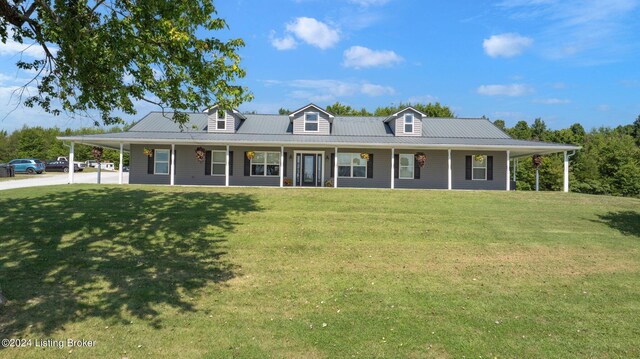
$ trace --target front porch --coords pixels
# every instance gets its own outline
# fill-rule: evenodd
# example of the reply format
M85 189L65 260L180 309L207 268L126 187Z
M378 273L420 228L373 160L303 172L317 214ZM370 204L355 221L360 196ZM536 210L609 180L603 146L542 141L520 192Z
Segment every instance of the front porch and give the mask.
M472 149L376 148L332 147L208 145L204 144L129 144L130 166L129 183L136 184L239 186L266 186L380 188L502 190L511 190L512 168L516 163L510 159L510 151ZM422 167L415 158L415 153L423 153L427 159ZM200 159L195 156L198 148L204 149L206 155ZM73 172L69 172L69 182L73 184ZM565 191L568 191L568 175L565 179ZM152 150L152 155L146 155L144 149ZM565 156L565 168L568 168L568 156ZM70 157L74 156L72 147Z

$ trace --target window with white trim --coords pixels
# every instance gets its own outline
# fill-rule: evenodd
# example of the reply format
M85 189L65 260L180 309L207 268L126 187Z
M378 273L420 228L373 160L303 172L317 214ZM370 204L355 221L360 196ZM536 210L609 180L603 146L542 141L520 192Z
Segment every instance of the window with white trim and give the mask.
M170 150L168 149L154 149L154 174L158 174L165 175L169 174L169 170Z
M472 155L472 180L487 180L487 155Z
M304 128L305 132L317 132L319 127L319 114L316 112L305 112L304 117Z
M218 110L217 112L216 127L217 130L222 130L226 129L226 111L222 110Z
M415 159L413 154L399 154L399 179L414 179L414 161Z
M226 167L226 151L212 151L211 172L211 176L224 176Z
M366 178L367 174L367 161L361 158L360 153L338 153L338 177L349 178Z
M273 152L255 151L254 156L251 160L251 176L279 176L280 164L280 152Z
M413 133L414 131L414 115L409 113L404 115L404 132L407 133Z

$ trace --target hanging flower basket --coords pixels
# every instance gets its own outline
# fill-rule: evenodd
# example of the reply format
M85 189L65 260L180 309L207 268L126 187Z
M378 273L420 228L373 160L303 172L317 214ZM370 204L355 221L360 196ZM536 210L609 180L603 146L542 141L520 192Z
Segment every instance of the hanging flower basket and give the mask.
M94 146L92 149L92 154L96 161L100 162L101 159L103 154L103 148L101 147Z
M361 160L362 159L366 161L370 160L369 159L369 154L367 153L360 153Z
M197 147L195 151L196 155L196 159L200 162L203 162L205 159L205 149L202 147Z
M255 152L253 151L249 151L245 153L247 154L246 155L247 159L252 160L254 158L255 154Z
M538 154L536 154L532 156L532 161L533 165L536 169L540 167L542 163L542 156Z
M483 155L475 155L475 161L482 163L484 162L484 160L485 156Z
M148 157L152 157L153 155L153 150L145 147L143 150L144 155Z
M421 168L423 168L425 165L427 158L427 157L423 152L419 152L415 154L415 158Z

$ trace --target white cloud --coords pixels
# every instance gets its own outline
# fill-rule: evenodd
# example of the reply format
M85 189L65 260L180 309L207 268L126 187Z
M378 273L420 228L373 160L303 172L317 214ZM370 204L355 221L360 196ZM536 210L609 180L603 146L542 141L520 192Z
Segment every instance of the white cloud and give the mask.
M313 18L303 17L298 17L293 21L286 25L286 31L302 41L310 45L315 46L321 49L325 49L333 47L340 39L339 31L320 21Z
M544 99L536 99L532 101L535 103L549 105L555 105L566 104L570 103L570 100L566 99L550 98L546 98Z
M634 21L637 16L639 0L589 0L573 1L551 0L505 0L496 5L511 18L520 21L536 22L541 30L537 36L540 42L537 46L544 56L553 59L575 58L579 55L586 55L585 64L594 64L615 61L635 47L637 40L634 32L634 27L628 25L630 21Z
M278 50L288 50L296 48L297 44L295 40L292 36L288 34L281 38L276 38L275 35L275 31L272 31L270 37L271 42L272 46Z
M384 5L390 1L391 0L349 0L350 3L356 4L363 7L374 6L379 6Z
M493 96L509 96L514 97L526 95L534 91L530 86L522 84L516 84L500 85L496 84L494 85L482 85L478 87L477 92L482 95Z
M303 99L310 102L325 103L338 99L359 96L376 97L395 94L395 90L393 87L375 84L365 81L348 81L328 79L313 80L301 79L288 81L267 80L263 82L269 86L282 86L290 88L292 90L288 93L288 97L299 99Z
M353 46L344 51L344 59L343 66L359 69L359 68L378 67L387 67L402 62L404 59L393 51L387 50L372 50L368 48L360 46Z
M505 34L494 35L483 41L483 47L486 54L492 57L513 57L521 54L527 48L533 44L533 39L514 33L503 33Z
M422 95L418 96L412 96L407 99L407 102L411 104L424 103L424 104L429 103L437 102L438 101L438 97L431 95Z
M44 58L45 54L44 49L39 44L33 43L20 43L13 40L13 31L9 29L8 33L8 37L6 43L0 43L0 56L12 56L20 54L28 57L35 58ZM48 43L47 47L50 52L55 56L58 50L58 48ZM24 38L24 40L28 42L32 40Z
M392 87L373 84L365 83L361 85L360 91L361 93L369 96L374 97L385 95L392 95L396 92Z

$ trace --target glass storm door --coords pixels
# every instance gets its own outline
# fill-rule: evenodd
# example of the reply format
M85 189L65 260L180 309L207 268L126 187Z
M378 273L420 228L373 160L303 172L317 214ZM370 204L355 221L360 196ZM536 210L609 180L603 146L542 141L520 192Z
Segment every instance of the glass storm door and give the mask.
M302 186L316 186L317 181L316 160L317 154L302 154L302 167L301 171L302 179Z

